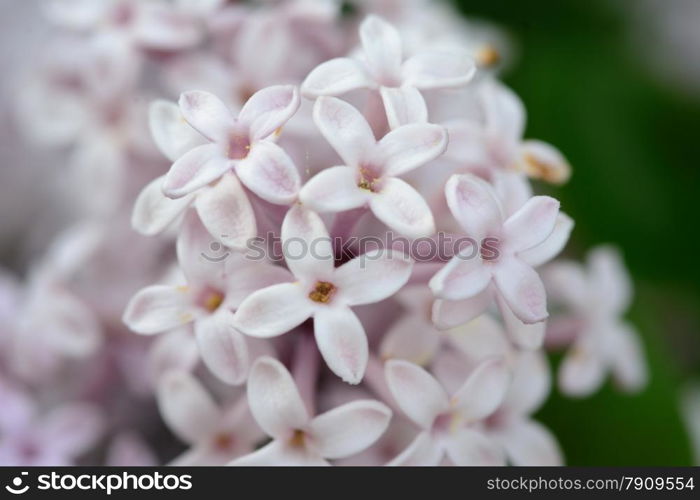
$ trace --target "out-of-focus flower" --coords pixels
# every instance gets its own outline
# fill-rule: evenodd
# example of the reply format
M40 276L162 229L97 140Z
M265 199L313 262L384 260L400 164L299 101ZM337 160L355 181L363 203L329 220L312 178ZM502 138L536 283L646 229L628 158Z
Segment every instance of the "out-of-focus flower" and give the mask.
M362 451L374 443L386 429L392 414L390 409L378 401L362 400L349 403L312 418L302 400L292 377L280 362L271 358L260 358L253 367L248 383L248 400L251 411L260 427L274 440L258 451L234 461L231 465L245 466L258 465L328 465L327 460L344 458Z

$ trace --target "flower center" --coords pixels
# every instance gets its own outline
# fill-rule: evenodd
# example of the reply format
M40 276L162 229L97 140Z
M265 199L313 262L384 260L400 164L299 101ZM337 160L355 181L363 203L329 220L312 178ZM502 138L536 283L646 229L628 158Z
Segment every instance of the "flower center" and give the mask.
M482 260L486 263L491 263L495 262L499 259L501 251L501 243L499 239L495 237L485 237L481 242L479 248L480 256Z
M309 298L314 301L320 303L328 303L331 299L337 288L330 282L318 281L315 285L313 290L309 294Z
M210 288L203 290L198 302L201 307L210 313L216 311L220 307L223 302L224 298L224 294L217 290Z
M300 448L305 446L306 435L304 431L297 429L295 429L289 441L290 446L297 448Z
M477 51L476 58L478 64L484 67L490 67L495 65L500 62L501 58L500 54L494 46L490 44L486 44L481 48Z
M228 150L227 152L229 159L241 159L246 158L250 151L250 141L247 135L242 134L238 133L234 133L229 136Z
M379 191L379 185L380 177L376 170L370 167L364 166L359 168L359 174L357 184L359 188L375 193Z
M232 449L235 442L233 435L229 433L221 433L216 436L214 440L214 445L216 449L224 451Z

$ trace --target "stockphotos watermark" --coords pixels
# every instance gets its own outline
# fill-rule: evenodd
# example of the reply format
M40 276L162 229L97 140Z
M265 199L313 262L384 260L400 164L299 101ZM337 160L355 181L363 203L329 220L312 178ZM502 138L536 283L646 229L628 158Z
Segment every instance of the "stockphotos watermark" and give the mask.
M310 240L294 237L283 240L277 235L269 232L265 237L256 237L247 240L244 248L241 249L248 260L278 262L300 260L310 256L316 260L349 259L358 256L368 261L379 259L380 255L375 251L381 249L390 249L417 262L446 262L456 255L467 261L478 257L486 261L499 259L500 253L500 240L495 237L487 237L479 241L469 237L459 237L449 233L439 232L433 237L411 239L389 232L383 237L370 236L354 237L323 237ZM239 250L235 251L223 244L229 237L223 234L219 241L212 241L207 250L200 253L203 258L213 263L221 263ZM332 255L327 252L329 245L333 250Z
M71 491L78 490L87 491L104 492L109 495L116 491L143 491L156 490L163 491L188 490L192 489L192 476L188 474L163 474L159 472L153 472L141 474L135 474L127 472L108 474L78 474L51 472L50 474L38 474L35 486L29 485L28 472L22 472L12 479L11 483L5 486L6 491L15 495L21 495L31 490L50 491Z

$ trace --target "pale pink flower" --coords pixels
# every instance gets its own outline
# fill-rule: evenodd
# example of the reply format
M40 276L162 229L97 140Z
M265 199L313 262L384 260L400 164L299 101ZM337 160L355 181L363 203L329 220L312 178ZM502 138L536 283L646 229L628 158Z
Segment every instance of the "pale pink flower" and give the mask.
M385 366L387 383L396 402L407 417L422 430L415 439L401 454L391 461L388 465L439 465L446 455L454 465L504 465L504 457L499 444L485 433L482 427L483 421L496 410L501 403L509 385L510 375L503 360L494 357L481 363L451 397L431 374L414 364L401 360L389 360Z
M190 213L185 223L177 245L179 263L187 281L181 286L155 285L141 290L131 299L124 313L123 320L133 330L142 334L161 333L193 321L198 345L204 362L213 373L227 383L238 384L244 381L247 374L249 360L247 345L244 338L233 325L233 313L243 300L255 290L290 279L290 274L282 268L261 262L249 261L241 255L230 254L226 259L214 261L206 256L212 240L194 213Z
M112 467L153 467L159 465L158 461L153 449L136 433L128 431L123 431L115 436L108 447L105 465Z
M413 262L402 254L385 249L372 250L338 267L334 268L334 255L331 241L321 218L315 212L296 204L287 213L282 226L282 241L287 265L294 275L295 281L271 286L253 293L239 306L234 318L236 327L248 335L264 338L277 336L289 331L313 317L315 338L320 352L330 369L345 381L354 384L361 382L368 359L368 344L364 328L350 307L382 301L397 292L409 279Z
M445 129L437 125L425 124L413 124L401 126L377 141L368 123L359 111L349 104L336 98L322 97L317 100L314 109L314 119L322 134L346 164L323 170L305 184L300 193L300 200L318 212L338 212L368 206L377 218L394 230L411 237L421 237L431 235L435 230L434 220L429 207L417 190L398 177L438 157L446 149L447 137Z
M175 459L171 465L224 465L235 458L253 451L257 442L265 436L253 419L244 398L239 400L228 408L223 408L216 404L212 397L195 377L185 372L172 371L165 374L159 382L156 393L160 413L168 426L178 438L189 445L190 449Z
M465 86L473 77L475 70L474 62L464 54L458 51L438 50L424 51L404 60L400 34L395 28L377 16L371 15L364 20L359 29L362 51L360 58L336 58L322 63L309 74L302 85L302 93L311 99L321 96L338 96L353 90L363 88L380 92L389 125L393 128L409 123L427 121L429 111L419 90L455 88Z
M590 394L600 387L607 374L611 373L616 383L623 389L629 391L640 391L646 383L648 376L641 340L633 327L622 318L632 299L632 284L619 254L614 248L602 246L590 252L586 268L572 262L560 262L552 264L545 270L545 282L551 295L567 308L566 313L552 321L548 333L554 344L571 343L570 347L559 370L559 385L562 391L573 396L584 396Z
M283 365L275 359L265 357L258 360L252 368L248 383L247 394L251 412L258 424L273 440L258 451L234 461L231 465L243 466L264 465L329 465L328 460L345 458L360 452L372 445L386 430L392 415L391 410L379 401L361 400L349 403L312 418L304 404L292 377Z
M0 397L3 407L0 417L0 466L57 466L74 465L77 458L95 445L102 432L104 423L98 411L90 405L81 403L68 403L50 410L41 412L30 396L4 380L0 380Z
M505 219L501 206L492 189L485 181L470 175L457 175L450 178L445 188L445 193L450 210L464 230L466 235L474 240L477 248L471 245L456 256L431 279L430 285L437 297L452 300L466 299L477 296L484 291L493 283L497 292L520 321L527 324L539 323L547 318L545 289L538 274L527 261L523 259L522 253L544 242L553 231L559 210L559 201L545 196L534 196L515 213Z
M530 177L558 184L565 183L571 175L571 167L561 153L551 145L538 140L523 140L525 125L525 108L516 94L493 78L486 78L477 87L475 112L468 118L462 118L445 123L452 139L450 147L446 153L445 157L479 175L487 176L495 170L512 170L524 172Z

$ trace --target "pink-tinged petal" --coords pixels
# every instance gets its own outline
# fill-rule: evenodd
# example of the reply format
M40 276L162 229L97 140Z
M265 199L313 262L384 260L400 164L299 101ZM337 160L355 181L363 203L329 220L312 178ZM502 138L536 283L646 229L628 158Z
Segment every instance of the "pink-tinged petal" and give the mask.
M562 154L554 147L544 142L533 140L523 141L520 150L519 168L523 171L530 177L536 179L540 179L555 184L563 184L567 182L571 175L571 167Z
M363 326L353 311L346 307L324 307L317 310L314 315L314 332L317 345L322 356L329 368L344 381L350 384L357 384L363 379L368 360L368 342Z
M164 195L162 189L165 177L161 176L155 179L147 185L138 196L135 202L131 218L131 224L134 229L141 234L148 236L156 235L163 231L178 218L192 202L194 195L189 195L176 199L172 199Z
M512 415L530 415L539 409L550 394L552 380L548 359L542 350L527 352L521 352L511 364L513 373L512 382L501 409L508 412Z
M293 205L286 215L281 228L281 237L285 254L285 259L288 267L298 279L330 279L334 269L334 254L331 240L324 223L318 214L301 205Z
M359 32L360 38L367 63L374 77L382 81L399 79L402 60L402 44L400 35L397 29L379 17L371 14L360 25ZM388 83L399 83L397 82L385 82Z
M83 30L93 28L99 22L101 17L105 15L109 4L105 2L90 0L50 0L42 5L44 13L52 23L65 28L69 28L75 30Z
M440 89L462 87L471 81L476 71L476 67L473 60L465 54L457 51L444 51L432 50L419 53L406 60L402 66L403 84L421 89Z
M429 285L436 297L453 301L458 301L471 298L484 292L490 283L492 278L491 270L483 264L479 256L471 256L468 249L463 255L458 255L453 258L431 278Z
M235 327L246 334L255 337L272 337L284 334L302 323L311 316L313 309L312 303L304 289L297 283L284 283L265 288L255 292L242 302L234 316Z
M390 390L399 407L412 421L425 430L430 430L436 417L449 408L448 396L442 386L427 371L412 363L400 360L390 360L385 365L385 376Z
M496 301L507 333L515 345L524 350L535 350L540 348L544 341L547 325L545 321L529 324L523 323L514 313L501 295L497 294Z
M44 419L41 425L40 431L45 440L47 446L54 451L70 457L76 457L94 446L105 429L105 422L103 417L97 409L91 405L78 403L60 407L50 412Z
M434 302L432 314L432 318L436 328L440 330L444 330L456 327L466 323L478 317L486 311L493 301L493 293L489 287L482 292L467 299L457 300L443 300L439 299Z
M444 122L443 125L448 129L449 144L443 158L459 166L478 167L482 168L491 162L491 153L487 147L489 139L485 133L482 124L476 121L465 119L457 119Z
M268 357L258 358L251 369L247 387L248 403L252 414L259 425L269 436L280 439L289 438L294 431L306 428L309 421L309 416L293 379L287 369L276 359Z
M162 376L169 371L178 371L191 372L195 367L200 359L199 350L196 341L189 328L181 328L165 334L158 337L150 349L148 357L148 368L151 380L157 384Z
M203 32L195 18L166 4L148 3L139 5L139 13L136 17L136 21L131 29L133 37L138 44L144 48L163 51L173 51L191 47L199 42L202 38Z
M548 262L558 255L564 248L568 241L575 222L567 215L560 211L557 217L553 231L543 242L525 251L519 253L519 258L532 267L538 267Z
M548 317L546 295L544 286L537 272L516 258L511 257L500 259L494 273L494 281L498 290L509 307L518 319L524 323L531 324L543 321Z
M202 91L189 91L181 94L178 103L183 116L188 123L210 141L212 142L225 139L229 131L235 125L235 120L227 106L217 97L210 93Z
M211 396L194 376L186 372L170 371L163 376L159 382L156 392L156 397L160 413L166 424L175 435L184 442L192 445L201 443L208 439L214 431L221 417L221 411L216 405Z
M498 466L505 465L505 458L500 444L495 440L481 432L474 430L465 428L452 435L446 442L446 447L447 455L454 464L458 466Z
M301 92L305 97L313 99L322 96L336 96L341 95L356 89L373 87L374 83L360 62L350 58L335 58L321 64L312 70L301 85Z
M544 242L553 232L559 212L560 203L553 198L546 196L535 196L529 200L503 223L503 236L509 248L516 252L526 251Z
M622 314L629 306L633 295L632 283L619 250L611 246L600 246L590 252L587 260L590 271L590 284L603 308L615 314Z
M644 350L639 335L628 325L623 323L617 325L615 330L611 334L611 351L612 355L611 366L613 376L617 385L627 392L636 392L642 389L646 384L648 380L648 370L644 355Z
M248 259L245 255L234 254L226 263L227 275L235 277L229 280L225 292L225 301L222 307L236 310L244 300L255 291L274 285L294 281L294 276L286 269L280 266Z
M311 421L309 431L313 438L315 447L323 458L332 459L343 458L361 452L373 444L386 430L392 415L391 410L385 405L377 401L365 400L360 400L343 405L318 416Z
M195 322L195 333L202 360L210 371L223 382L233 385L238 385L244 382L248 374L249 364L249 358L247 345L243 335L233 327L233 313L229 311L218 311L214 315L200 319Z
M509 387L511 376L504 358L500 357L484 360L478 365L462 386L451 398L452 405L459 409L461 415L469 422L476 422L489 416L500 406Z
M263 141L255 144L251 149L247 157L235 165L236 173L243 184L261 198L271 203L285 205L293 202L297 197L301 184L299 172L293 161L283 149L271 141Z
M47 313L52 319L52 332L47 344L52 346L56 351L73 358L84 358L93 354L99 347L102 341L102 328L94 312L81 300L67 291L55 291L50 304L47 304Z
M414 123L427 123L428 119L428 110L424 99L419 91L414 87L381 87L380 92L390 128L395 129L403 125Z
M193 299L185 287L176 287L161 285L154 285L141 290L129 301L123 316L123 322L133 331L143 334L152 334L162 332L177 327L194 320L199 314L193 304Z
M395 323L385 335L379 348L381 359L402 359L425 367L431 362L438 351L444 337L424 322L411 315L406 315Z
M436 443L428 432L421 432L405 450L386 465L391 466L435 466L439 465L444 456L444 450Z
M482 84L479 90L486 122L487 133L495 137L499 137L510 144L519 143L522 137L525 125L525 109L522 102L514 92L494 79L488 79Z
M502 325L489 314L483 315L460 327L445 333L446 339L471 362L477 363L489 359L508 356L512 353L512 348L503 331ZM466 381L463 373L457 387L461 386Z
M159 464L158 460L154 453L142 438L138 434L128 431L124 431L119 434L112 440L108 449L105 464L112 467L154 467Z
M346 102L332 97L321 97L316 101L313 111L313 118L316 125L324 137L343 160L347 166L359 167L364 156L375 147L376 141L372 131L364 116L355 108Z
M417 190L401 179L395 178L383 179L381 191L370 199L370 207L375 216L390 228L410 238L428 237L435 232L435 222L429 206Z
M375 249L367 252L353 259L336 269L334 276L334 283L338 289L338 298L347 304L353 306L378 302L387 298L394 294L404 286L410 277L414 261L401 252L384 249Z
M284 466L288 467L311 466L328 466L330 464L314 451L309 450L304 447L293 447L285 443L276 440L250 454L239 458L228 464L231 466L255 467L264 466Z
M192 149L205 143L205 139L193 128L186 122L177 104L163 100L156 100L149 106L149 127L154 140L158 148L172 163Z
M446 184L445 189L446 200L452 214L464 230L467 236L472 238L481 244L481 240L487 237L497 237L502 225L502 217L501 208L491 186L483 180L473 175L453 175Z
M559 368L558 377L558 382L560 390L567 395L575 397L585 397L596 391L603 383L606 367L599 351L591 344L595 341L585 340L575 344L566 355Z
M490 182L502 206L504 215L508 217L516 212L533 196L533 191L530 182L526 176L519 172L515 172L511 170L496 170L491 175Z
M166 175L162 188L165 195L171 198L181 198L197 190L218 179L231 168L231 162L220 154L219 147L214 144L205 144L191 150L175 161Z
M337 166L324 169L309 180L301 189L299 196L301 203L313 210L321 213L328 212L340 212L360 207L366 204L369 198L367 191L358 187L358 174L355 168L343 166Z
M218 291L223 291L226 283L225 272L225 259L220 258L227 255L228 250L219 248L217 253L217 245L220 246L216 239L212 237L202 223L195 211L191 210L185 215L176 244L176 250L179 264L189 286L201 287L201 286L213 288ZM198 290L192 290L193 295Z
M3 403L3 410L0 414L0 431L7 434L13 434L26 427L27 423L31 421L35 416L36 412L36 404L28 394L20 391L18 387L11 385L4 379L0 377L0 399Z
M258 234L254 211L248 197L236 176L232 174L225 174L215 185L200 191L196 196L195 207L203 225L214 239L231 248L240 249L246 248L247 243Z
M504 429L500 430L496 437L505 449L509 463L515 466L564 466L564 458L556 438L550 431L538 422L528 419L514 421Z
M562 303L575 310L581 312L586 310L595 293L591 288L584 269L580 264L569 261L559 261L545 267L542 275L545 283L548 296L551 296L554 301Z
M445 150L448 142L446 129L438 125L423 123L414 123L402 126L390 132L379 141L376 154L381 158L384 173L393 176L397 176L408 172L440 156Z
M294 114L300 106L300 100L297 87L292 85L278 85L265 88L253 94L243 106L238 117L238 121L249 128L251 141L258 141L271 135L283 126Z

